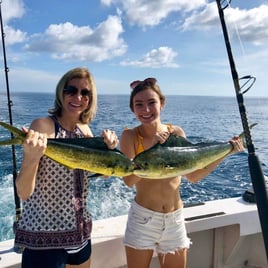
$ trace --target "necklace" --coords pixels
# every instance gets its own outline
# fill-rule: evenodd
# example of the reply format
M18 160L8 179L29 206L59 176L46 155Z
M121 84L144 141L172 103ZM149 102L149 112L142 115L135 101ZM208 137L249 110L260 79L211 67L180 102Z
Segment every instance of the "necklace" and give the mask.
M65 123L61 118L57 118L57 120L61 127L62 127L66 130L72 132L74 132L76 130L77 126L77 124L73 125L75 126L70 127L70 124L65 124Z

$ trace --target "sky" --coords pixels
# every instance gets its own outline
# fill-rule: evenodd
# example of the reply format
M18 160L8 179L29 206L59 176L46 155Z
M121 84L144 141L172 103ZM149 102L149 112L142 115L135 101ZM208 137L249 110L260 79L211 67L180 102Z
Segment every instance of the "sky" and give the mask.
M156 77L164 95L236 96L216 3L216 1L196 0L50 0L43 1L30 0L1 0L5 47L10 91L35 91L54 92L58 81L64 73L75 67L87 67L95 78L98 94L130 94L129 83L135 80L142 80L148 77ZM246 96L268 97L268 0L233 0L224 11L225 18L238 77L249 75L256 77L256 82L246 94ZM5 68L2 60L0 77L0 91L6 91ZM245 80L240 80L240 86L244 84ZM0 57L3 59L3 50Z

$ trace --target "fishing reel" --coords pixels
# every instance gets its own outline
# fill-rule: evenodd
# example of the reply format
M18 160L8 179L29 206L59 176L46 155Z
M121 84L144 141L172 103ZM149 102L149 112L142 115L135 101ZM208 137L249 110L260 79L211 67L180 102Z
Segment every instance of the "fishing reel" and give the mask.
M249 75L245 76L244 76L238 79L241 81L246 80L241 86L240 84L240 90L244 88L245 86L246 88L246 89L240 93L244 94L248 91L249 91L251 87L252 87L256 80L256 77Z
M220 3L222 10L223 10L229 6L231 2L231 0L221 0Z

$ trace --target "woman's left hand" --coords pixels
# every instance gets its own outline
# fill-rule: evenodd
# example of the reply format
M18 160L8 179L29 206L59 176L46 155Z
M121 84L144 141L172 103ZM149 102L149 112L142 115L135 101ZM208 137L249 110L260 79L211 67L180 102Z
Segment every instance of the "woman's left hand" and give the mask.
M231 154L232 154L244 151L245 149L243 143L243 142L240 137L236 136L234 136L230 141L231 145L232 143L233 148L231 152Z
M118 138L115 132L116 131L114 131L107 129L105 130L103 130L102 135L103 139L104 137L104 142L105 142L109 149L114 149L118 146L119 142Z

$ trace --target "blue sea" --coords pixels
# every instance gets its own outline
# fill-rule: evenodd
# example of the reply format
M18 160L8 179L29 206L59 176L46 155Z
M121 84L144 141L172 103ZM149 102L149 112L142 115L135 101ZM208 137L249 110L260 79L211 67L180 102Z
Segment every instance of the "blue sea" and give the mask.
M188 137L192 142L209 141L227 141L233 136L239 134L243 130L237 103L235 97L174 96L167 96L166 105L162 112L162 122L180 125L185 131ZM248 168L248 159L247 150L245 152L230 156L214 171L207 177L194 185L183 179L181 187L181 195L186 204L240 196L252 186ZM134 196L134 189L126 187L120 178L113 177L109 178L95 178L91 180L88 204L91 213L94 220L122 215L127 213ZM123 129L127 127L133 127L139 123L129 108L129 95L100 95L98 101L98 111L97 116L91 126L94 135L98 136L104 128L110 128L116 131L119 137ZM15 212L12 167L11 146L0 146L0 153L0 242L14 237L12 226L15 219ZM244 96L249 124L258 123L256 127L252 129L251 134L266 180L268 173L268 98L252 98ZM28 126L34 118L46 116L48 108L53 107L54 93L28 93L17 92L10 95L13 103L12 109L13 123L16 127ZM4 93L0 93L0 120L9 123L7 97ZM21 161L21 146L16 146L17 169L19 170ZM4 129L0 127L0 141L9 138L10 134Z

